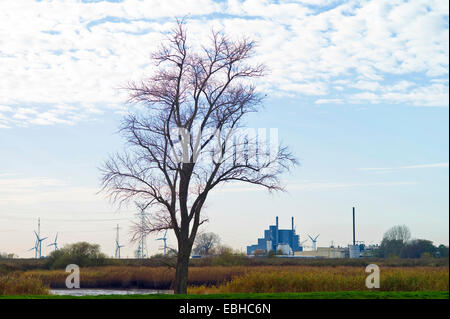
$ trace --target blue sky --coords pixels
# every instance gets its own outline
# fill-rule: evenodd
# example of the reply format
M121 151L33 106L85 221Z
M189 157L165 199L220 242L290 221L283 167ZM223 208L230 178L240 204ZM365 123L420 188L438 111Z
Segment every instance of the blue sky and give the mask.
M108 154L122 149L123 144L116 132L121 116L132 106L125 103L126 93L116 89L130 80L140 79L152 71L149 55L172 25L174 16L190 15L189 28L192 42L203 42L211 26L238 37L246 34L259 42L254 61L265 62L271 72L257 84L260 90L268 94L263 111L248 118L248 126L256 128L278 128L280 140L291 146L301 165L283 179L289 192L274 195L243 185L222 188L211 196L205 212L211 221L203 230L218 232L224 243L241 250L255 241L278 214L281 226L290 227L290 216L296 217L296 228L302 240L309 234L321 234L317 245L348 244L351 240L351 206L357 206L357 239L370 243L378 243L386 229L395 224L408 224L413 236L448 244L449 185L448 174L448 1L209 1L108 1L15 1L1 2L0 8L0 249L26 257L31 255L37 218L41 217L43 234L53 237L58 231L61 244L84 240L100 243L105 253L112 254L117 222L122 226L121 237L126 245L123 255L132 255L135 248L128 241L130 220L136 212L132 206L119 209L98 194L100 173L97 169ZM148 245L152 253L157 251L159 243L150 236ZM169 244L174 244L173 236L169 236Z

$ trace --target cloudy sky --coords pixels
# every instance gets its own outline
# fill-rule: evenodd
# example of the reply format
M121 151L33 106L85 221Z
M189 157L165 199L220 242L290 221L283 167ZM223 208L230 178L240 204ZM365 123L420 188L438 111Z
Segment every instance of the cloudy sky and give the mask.
M296 218L296 228L302 240L309 234L320 234L318 245L347 244L351 241L351 206L357 206L357 239L370 243L378 243L386 229L395 224L408 224L414 236L448 244L449 184L448 176L449 90L448 75L449 21L447 0L382 1L282 0L276 1L202 0L44 1L19 0L0 2L0 251L13 252L23 257L32 257L33 233L40 216L42 234L52 237L59 231L60 244L83 240L100 243L106 253L113 254L115 224L120 224L124 255L133 255L134 246L128 242L130 221L136 212L133 206L118 209L99 194L99 167L107 155L124 147L116 131L122 115L134 106L126 103L126 92L119 89L129 81L142 79L152 73L150 55L173 25L174 17L188 16L188 37L195 45L207 40L211 29L222 30L233 37L247 36L259 42L253 60L267 64L270 73L257 83L259 91L267 93L264 111L247 119L248 126L256 128L277 128L280 140L291 146L302 164L284 179L288 193L271 195L246 185L222 188L212 195L205 212L211 221L203 230L218 232L224 243L242 250L263 234L263 230L279 215L281 227L290 227L290 215ZM161 244L150 237L148 243L151 252L155 253ZM169 244L174 245L173 236L169 236Z

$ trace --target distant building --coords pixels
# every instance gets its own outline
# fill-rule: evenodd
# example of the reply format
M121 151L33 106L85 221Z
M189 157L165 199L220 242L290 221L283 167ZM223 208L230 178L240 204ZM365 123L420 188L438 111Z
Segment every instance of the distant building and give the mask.
M302 251L302 247L299 244L299 235L296 235L294 227L294 217L292 217L291 222L291 229L279 229L278 224L278 216L276 216L276 225L270 225L268 229L264 231L264 238L258 238L257 243L258 244L247 246L247 255L253 255L257 251L264 251L266 254L271 251L275 252L281 250L283 254L292 255L296 252Z
M296 252L295 251L294 256L299 257L305 257L326 258L347 258L348 256L348 248L334 247L318 247L317 250L313 251L304 251Z

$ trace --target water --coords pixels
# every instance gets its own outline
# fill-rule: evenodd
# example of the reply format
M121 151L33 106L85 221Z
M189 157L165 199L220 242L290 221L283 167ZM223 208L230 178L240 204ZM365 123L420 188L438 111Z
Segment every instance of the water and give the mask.
M50 289L51 294L57 295L78 296L86 296L109 295L117 295L138 294L173 294L173 290L164 290L142 289L100 289L95 288L91 289L80 288L78 289Z

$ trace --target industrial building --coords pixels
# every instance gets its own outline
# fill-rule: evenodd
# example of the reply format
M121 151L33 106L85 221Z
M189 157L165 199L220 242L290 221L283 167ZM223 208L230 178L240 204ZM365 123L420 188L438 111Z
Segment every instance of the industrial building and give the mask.
M302 251L302 248L299 244L299 235L296 235L294 227L294 217L291 218L291 229L279 229L278 216L276 216L276 225L270 225L268 229L264 231L264 238L258 238L257 244L253 245L247 246L247 255L253 255L256 251L260 251L266 253L272 251L276 252L281 251L285 255L292 255L296 252Z
M317 250L307 251L303 251L295 252L293 256L304 257L327 258L348 258L349 256L349 252L348 248L344 247L318 247Z
M292 225L291 229L279 229L278 220L276 216L276 224L269 226L269 229L264 231L264 238L258 238L258 243L247 247L247 255L266 254L271 251L276 252L282 252L277 257L315 258L349 258L372 257L376 255L376 251L379 247L376 245L367 246L361 241L356 241L356 236L355 207L353 207L353 242L346 247L334 247L333 243L330 247L316 247L318 234L315 238L309 236L312 243L312 250L304 251L303 244L299 240L299 235L296 235L294 227L294 219L292 216Z

